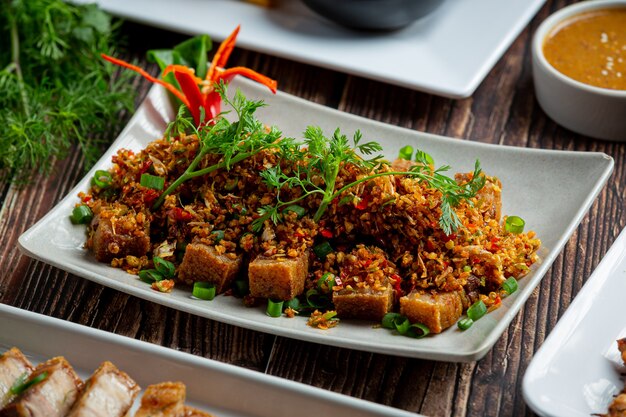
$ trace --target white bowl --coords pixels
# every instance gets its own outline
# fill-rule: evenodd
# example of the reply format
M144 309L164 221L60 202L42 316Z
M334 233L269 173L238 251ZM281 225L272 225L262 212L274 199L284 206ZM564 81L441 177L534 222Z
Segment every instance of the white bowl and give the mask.
M543 53L544 40L551 30L563 21L575 15L582 13L600 9L617 8L626 8L626 0L594 0L574 4L557 11L546 19L539 27L535 33L532 45L533 75L536 94L538 102L547 115L557 123L577 133L596 138L615 141L626 141L626 90L614 90L592 86L575 80L557 71L546 59Z

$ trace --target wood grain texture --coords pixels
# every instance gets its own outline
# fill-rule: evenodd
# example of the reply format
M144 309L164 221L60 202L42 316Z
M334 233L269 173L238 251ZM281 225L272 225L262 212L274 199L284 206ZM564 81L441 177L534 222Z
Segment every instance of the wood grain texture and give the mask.
M0 181L0 237L0 302L116 333L387 405L431 416L524 416L533 414L524 404L521 392L523 374L534 354L600 261L626 223L626 144L599 141L579 136L560 127L546 117L535 100L531 75L530 42L537 25L552 12L571 1L549 1L516 40L471 98L460 100L447 99L249 51L236 50L231 59L231 65L246 65L279 79L281 90L327 106L402 127L474 141L523 147L605 152L616 160L614 174L541 283L494 347L482 361L464 364L448 363L402 358L306 343L229 326L153 304L92 283L20 255L16 247L17 237L47 212L83 175L82 158L74 148L64 160L56 162L57 172L49 178L38 176L28 188L17 189L5 178ZM147 49L171 46L182 40L183 36L135 24L125 24L122 31L128 41L129 57L137 59L156 74L156 68L145 63L143 57ZM150 85L137 78L138 102L142 99Z

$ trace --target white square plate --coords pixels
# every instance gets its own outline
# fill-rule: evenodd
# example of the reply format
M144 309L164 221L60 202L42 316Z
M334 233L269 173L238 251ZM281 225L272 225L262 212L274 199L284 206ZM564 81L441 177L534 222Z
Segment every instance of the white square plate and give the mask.
M606 413L613 396L622 390L625 380L620 376L625 370L615 341L626 336L626 317L623 312L626 301L626 228L622 232L557 324L534 357L525 374L523 384L524 399L534 411L543 416L584 417Z
M469 331L461 332L454 326L441 334L419 340L395 336L386 329L376 328L369 322L343 320L338 327L323 331L306 326L306 318L273 318L266 316L261 308L244 308L240 299L220 296L210 302L191 299L188 289L176 289L170 294L157 293L136 277L97 261L84 249L85 227L70 224L69 215L74 205L78 202L77 193L88 189L94 170L110 168L112 155L120 148L141 149L149 142L160 137L174 113L168 98L160 87L154 87L128 125L98 163L62 201L43 218L20 237L19 244L25 253L62 269L109 287L177 309L246 328L319 343L396 355L453 361L472 360L482 357L493 345L541 279L605 183L613 168L613 161L607 154L541 150L490 145L442 137L392 126L341 112L282 93L275 95L247 80L234 80L232 90L238 86L249 98L264 99L270 105L259 110L259 119L269 125L278 125L286 136L300 137L307 125L314 124L330 133L338 127L350 135L359 128L365 139L376 140L382 144L388 158L395 158L402 146L410 144L431 154L439 165L450 164L453 173L473 170L475 158L479 158L486 173L500 177L503 184L503 213L520 216L526 220L527 228L534 230L544 243L540 253L542 262L533 267L531 274L520 281L520 290L503 302L503 306L477 322Z
M269 9L237 0L95 0L101 7L114 14L125 18L187 34L208 34L222 41L239 23L243 26L237 44L245 48L430 93L456 98L469 97L505 51L546 0L444 0L440 7L431 14L404 29L393 32L355 32L325 21L312 13L298 0L281 0L278 7ZM93 2L93 0L78 0L78 2Z
M64 356L74 368L82 379L86 379L103 361L108 360L127 373L142 387L165 381L181 381L187 385L187 404L220 417L270 417L296 415L300 417L339 416L368 417L410 417L416 414L339 394L265 374L181 352L137 340L0 304L0 354L11 347L17 347L24 352L32 363L38 363L55 356Z

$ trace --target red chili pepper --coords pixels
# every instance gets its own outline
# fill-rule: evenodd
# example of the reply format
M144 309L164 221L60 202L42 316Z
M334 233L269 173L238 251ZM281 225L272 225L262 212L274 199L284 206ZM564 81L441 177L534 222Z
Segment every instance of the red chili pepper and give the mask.
M362 266L365 268L367 268L371 265L372 261L373 260L369 259L367 260L366 260L362 262Z
M215 78L215 82L219 83L220 79L227 83L231 81L236 75L240 75L258 82L266 86L275 94L277 90L277 81L272 79L246 67L233 67L222 72Z
M294 236L300 238L304 238L306 235L300 232L294 232Z
M473 263L471 264L475 264L474 265L479 263L480 261L480 259L478 258L473 258L471 262Z
M91 195L85 195L82 199L83 203L84 201L85 203L90 201L92 197Z
M198 126L205 122L204 120L200 120L201 107L205 107L205 99L202 94L194 78L187 72L180 72L175 70L174 73L176 79L189 102L189 108L195 122ZM216 115L208 114L206 107L205 109L205 117L211 118Z
M189 221L193 219L193 218L192 214L178 207L174 207L176 208L171 209L170 214L172 218L176 221Z
M452 233L449 235L444 235L444 237L442 239L443 242L447 242L453 240L457 238L457 234L456 233Z
M156 200L159 196L159 192L153 189L147 189L143 194L143 200L146 205L149 205Z
M361 210L365 210L368 206L369 199L366 195L365 197L362 197L360 201L355 206L356 209Z
M401 287L402 280L401 277L396 274L393 274L389 277L393 280L393 284L392 284L397 296L400 297L404 295L404 291Z
M139 177L146 172L147 172L150 167L153 163L152 160L148 160L146 161L145 161L140 169L139 168L138 175Z
M431 252L435 250L435 246L431 240L427 240L426 243L426 249Z
M494 302L495 305L497 305L501 304L501 298L499 294L498 294L495 299Z
M328 239L333 237L333 235L331 231L326 229L322 229L321 228L320 233L323 237Z

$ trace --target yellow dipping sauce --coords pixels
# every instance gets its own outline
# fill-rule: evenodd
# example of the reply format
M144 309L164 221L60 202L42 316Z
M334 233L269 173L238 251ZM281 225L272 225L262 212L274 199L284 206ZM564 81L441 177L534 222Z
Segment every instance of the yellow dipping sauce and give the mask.
M607 89L626 90L626 8L603 9L579 14L563 21L550 32L544 41L543 52L548 62L561 73L583 83Z

